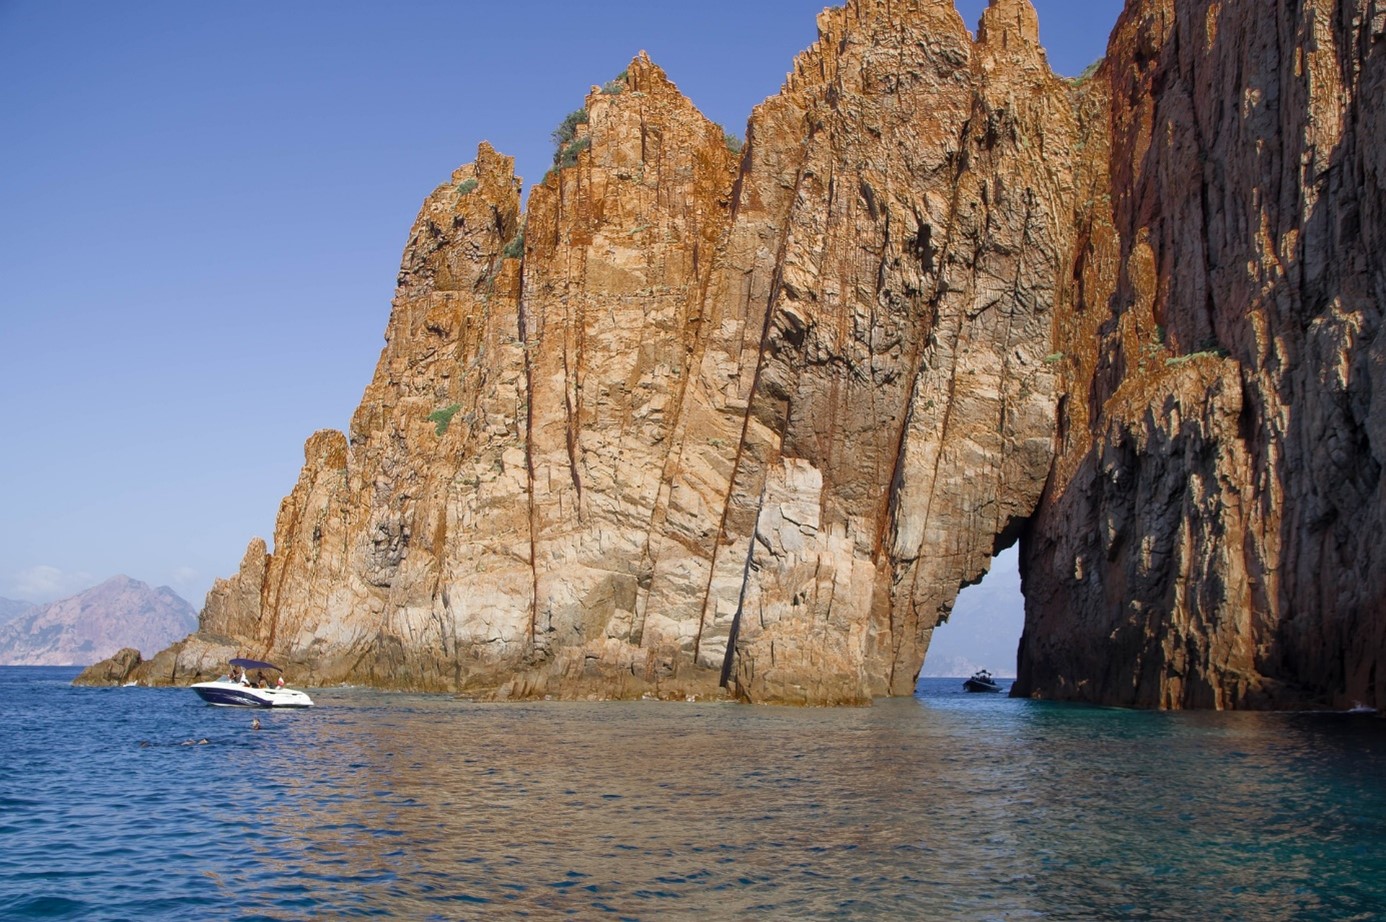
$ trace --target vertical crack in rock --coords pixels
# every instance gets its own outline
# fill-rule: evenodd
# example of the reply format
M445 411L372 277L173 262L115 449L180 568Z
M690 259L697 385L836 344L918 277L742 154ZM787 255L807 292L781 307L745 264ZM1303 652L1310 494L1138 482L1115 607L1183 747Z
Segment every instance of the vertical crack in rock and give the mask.
M534 501L535 491L535 475L533 433L533 371L530 359L531 339L525 308L523 261L518 276L518 286L516 306L517 336L523 354L524 438L525 494L527 516L526 527L530 581L530 589L527 601L528 626L526 640L528 647L532 650L536 642L539 595L536 536L537 532L537 514ZM522 259L523 252L516 254Z
M694 663L701 662L701 646L710 608L716 614L716 604L720 597L715 583L719 558L737 549L735 543L728 541L728 529L737 504L738 479L742 478L741 492L746 495L755 490L760 498L749 506L746 513L751 521L758 521L764 502L764 485L755 486L766 464L770 464L769 449L761 448L767 456L755 457L756 447L766 440L756 434L758 421L753 415L753 396L758 390L771 333L773 305L782 286L782 278L779 270L783 263L788 227L781 230L772 267L768 293L761 318L760 340L753 354L757 357L753 367L736 445L721 502L722 513L717 528L693 651ZM726 585L735 591L736 602L726 634L726 648L721 660L719 687L727 687L730 665L734 657L733 636L738 631L753 563L755 536L753 525L751 537L746 540L744 553L740 579ZM796 172L793 187L795 198L799 193L804 177L801 169Z

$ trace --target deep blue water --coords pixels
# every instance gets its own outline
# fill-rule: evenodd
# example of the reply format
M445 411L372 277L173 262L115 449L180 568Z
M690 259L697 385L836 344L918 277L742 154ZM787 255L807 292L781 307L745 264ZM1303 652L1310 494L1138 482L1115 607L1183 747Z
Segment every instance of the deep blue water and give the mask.
M961 694L959 680L925 680L918 696L857 710L807 710L657 702L492 704L355 689L314 689L317 709L285 714L210 708L186 690L72 688L73 669L8 668L0 668L0 918L533 919L1386 919L1386 720L1345 716L1126 712Z

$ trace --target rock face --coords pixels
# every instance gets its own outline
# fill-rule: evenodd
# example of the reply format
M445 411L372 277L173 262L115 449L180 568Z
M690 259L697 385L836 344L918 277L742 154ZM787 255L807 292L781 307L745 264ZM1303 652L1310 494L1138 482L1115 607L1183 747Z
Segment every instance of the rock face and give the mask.
M302 479L281 508L272 553L253 541L239 574L212 589L201 631L289 662L313 679L515 696L712 695L723 685L750 701L853 703L912 691L931 633L962 585L980 578L998 544L1013 540L1038 499L1051 462L1058 375L1046 362L1056 297L1072 246L1072 157L1078 126L1068 87L1045 66L1033 10L1022 0L994 4L974 41L950 2L864 0L821 15L819 42L798 59L783 91L754 112L742 156L643 55L616 85L591 92L570 153L577 156L534 189L524 216L510 162L486 146L428 199L410 235L381 363L346 436L324 431L309 440ZM153 671L183 676L175 649Z
M121 684L136 671L142 661L141 653L137 648L127 647L119 650L111 656L86 668L77 678L73 684L90 685L98 685Z
M1311 1L1270 14L1247 2L1131 0L1099 73L1076 83L1049 72L1027 0L992 0L973 39L949 0L855 0L819 16L819 41L797 59L782 92L754 110L740 155L643 54L619 80L589 94L573 135L522 213L512 162L486 145L426 200L407 242L382 358L347 434L320 432L308 441L301 480L280 508L272 552L253 540L238 574L211 590L198 634L131 670L155 682L193 679L239 652L287 662L301 682L347 681L499 697L733 694L749 701L836 704L913 691L934 628L999 549L1022 537L1027 618L1018 691L1141 706L1243 707L1354 697L1384 703L1374 675L1383 651L1382 580L1373 577L1382 519L1374 336L1386 285L1369 255L1381 234L1382 129L1379 1Z
M125 646L156 652L197 626L197 615L193 607L167 587L154 588L124 576L118 576L71 598L28 608L0 627L0 665L47 666L88 665L111 656Z
M1386 301L1386 270L1380 256L1386 224L1386 96L1386 6L1368 0L1267 5L1235 0L1129 2L1113 37L1104 75L1112 96L1112 232L1103 228L1090 252L1118 270L1094 281L1086 311L1100 314L1096 354L1077 338L1056 347L1080 355L1080 372L1060 420L1061 455L1026 548L1027 624L1017 692L1150 707L1350 706L1355 700L1386 708L1386 518L1381 475L1386 449L1383 348L1376 339Z

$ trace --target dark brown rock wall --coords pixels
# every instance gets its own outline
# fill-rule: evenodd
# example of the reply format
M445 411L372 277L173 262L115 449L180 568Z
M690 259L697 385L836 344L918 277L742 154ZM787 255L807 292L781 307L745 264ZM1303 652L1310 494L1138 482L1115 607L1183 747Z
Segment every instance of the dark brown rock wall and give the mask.
M1098 409L1060 467L1077 470L1041 507L1025 566L1028 614L1019 691L1141 706L1222 707L1386 704L1378 677L1386 647L1381 588L1382 540L1380 349L1375 343L1386 287L1377 249L1382 241L1381 127L1382 37L1376 33L1374 4L1364 1L1265 5L1248 2L1131 2L1114 34L1105 76L1111 87L1113 216L1122 255L1089 402ZM1082 421L1072 413L1060 426L1082 431Z

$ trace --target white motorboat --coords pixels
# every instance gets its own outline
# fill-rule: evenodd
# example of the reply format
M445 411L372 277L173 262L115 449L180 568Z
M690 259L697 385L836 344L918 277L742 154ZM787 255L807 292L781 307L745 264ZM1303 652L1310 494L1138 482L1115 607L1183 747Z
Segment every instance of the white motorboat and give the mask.
M196 683L190 686L203 700L212 705L230 707L273 708L304 708L313 706L313 701L305 692L278 684L273 686L257 686L249 682L246 670L282 672L277 666L266 662L237 658L229 661L234 673L212 681ZM234 674L235 668L240 670L239 677Z

